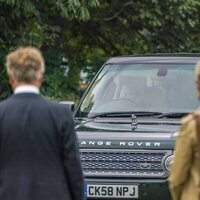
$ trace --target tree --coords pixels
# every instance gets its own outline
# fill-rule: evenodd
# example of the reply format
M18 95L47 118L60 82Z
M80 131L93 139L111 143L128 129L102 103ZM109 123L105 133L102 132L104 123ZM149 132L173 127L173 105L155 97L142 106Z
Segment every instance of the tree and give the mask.
M67 98L67 95L72 94L78 95L78 87L80 70L88 71L90 78L108 57L119 55L141 54L152 53L196 52L200 52L200 11L200 0L168 0L164 1L152 0L137 0L133 1L129 0L106 0L102 1L94 0L51 0L47 1L41 0L1 0L0 5L0 38L1 56L6 53L11 49L23 45L33 45L41 48L45 56L47 67L46 81L42 90L44 95L51 96L57 99L62 98ZM63 57L67 58L70 69L67 77L62 75L64 70L59 67ZM3 92L1 95L7 96Z
M67 27L68 22L75 21L85 21L90 18L90 14L88 8L99 6L98 0L70 0L66 1L62 0L51 0L47 1L43 0L1 0L0 5L0 40L1 58L1 76L0 85L2 85L0 92L1 98L5 98L10 94L11 90L8 90L9 86L6 77L5 69L3 68L5 60L5 55L11 50L19 46L24 46L28 45L35 46L42 49L43 54L44 54L47 66L47 73L44 85L46 86L42 90L44 95L56 98L66 97L66 92L76 92L72 86L72 82L63 75L63 70L60 66L63 57L68 57L66 51L63 47L64 40L63 33L67 32L68 28ZM65 24L63 28L61 24Z

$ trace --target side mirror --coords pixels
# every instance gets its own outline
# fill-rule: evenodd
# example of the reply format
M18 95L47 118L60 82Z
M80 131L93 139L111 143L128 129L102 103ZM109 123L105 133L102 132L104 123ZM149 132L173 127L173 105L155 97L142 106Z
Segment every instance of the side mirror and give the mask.
M70 112L74 112L75 108L75 103L72 101L60 101L59 103L64 105L68 108L70 108L68 109L72 111Z

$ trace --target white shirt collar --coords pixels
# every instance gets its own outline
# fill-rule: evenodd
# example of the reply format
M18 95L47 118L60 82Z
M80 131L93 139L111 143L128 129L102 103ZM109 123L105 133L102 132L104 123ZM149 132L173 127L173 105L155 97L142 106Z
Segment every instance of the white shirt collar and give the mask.
M39 94L39 90L36 86L32 85L20 85L22 86L17 86L14 91L14 94L23 93L32 93Z

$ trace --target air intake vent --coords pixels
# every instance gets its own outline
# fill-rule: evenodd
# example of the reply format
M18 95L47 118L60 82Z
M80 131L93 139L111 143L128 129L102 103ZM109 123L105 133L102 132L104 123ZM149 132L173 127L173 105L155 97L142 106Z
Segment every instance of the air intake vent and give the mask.
M88 176L117 177L127 177L125 176L132 177L158 177L163 178L168 176L168 173L164 166L164 162L166 158L173 152L169 151L150 151L148 150L144 151L134 150L130 151L123 150L119 151L113 150L93 150L81 150L81 158L83 170L86 177Z

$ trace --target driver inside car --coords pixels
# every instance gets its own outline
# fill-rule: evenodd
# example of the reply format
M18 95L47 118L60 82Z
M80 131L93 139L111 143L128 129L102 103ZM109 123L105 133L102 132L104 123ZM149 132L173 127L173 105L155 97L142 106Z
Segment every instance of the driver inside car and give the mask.
M122 86L122 88L120 94L120 99L124 99L129 101L136 105L140 105L141 101L141 94L142 92L137 90L137 88L129 85L126 85Z

